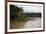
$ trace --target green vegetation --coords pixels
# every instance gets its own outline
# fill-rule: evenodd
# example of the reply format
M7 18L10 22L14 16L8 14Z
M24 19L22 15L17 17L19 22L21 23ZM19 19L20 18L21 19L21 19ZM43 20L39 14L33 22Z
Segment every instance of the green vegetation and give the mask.
M14 20L21 21L26 21L27 19L27 15L25 15L23 11L24 11L22 7L21 8L14 5L10 5L10 20Z
M26 23L28 17L26 16L28 15L24 15L26 14L22 11L24 11L22 7L18 7L14 5L10 5L10 28L13 29L19 28L25 24L23 23Z

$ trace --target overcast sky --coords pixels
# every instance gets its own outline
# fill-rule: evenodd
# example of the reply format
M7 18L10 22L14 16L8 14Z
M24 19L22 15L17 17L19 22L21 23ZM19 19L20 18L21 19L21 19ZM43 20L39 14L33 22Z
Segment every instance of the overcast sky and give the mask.
M26 5L28 6L24 5L16 5L19 7L23 7L24 12L26 13L29 12L27 13L35 12L36 13L41 12L41 6L31 5Z

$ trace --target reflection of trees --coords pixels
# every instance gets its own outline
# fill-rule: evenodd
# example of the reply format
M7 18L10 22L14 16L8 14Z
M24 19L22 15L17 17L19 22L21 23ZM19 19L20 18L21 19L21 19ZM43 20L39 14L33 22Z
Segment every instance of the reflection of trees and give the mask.
M23 8L21 6L21 8L14 5L10 5L10 20L26 20L26 16L23 12Z

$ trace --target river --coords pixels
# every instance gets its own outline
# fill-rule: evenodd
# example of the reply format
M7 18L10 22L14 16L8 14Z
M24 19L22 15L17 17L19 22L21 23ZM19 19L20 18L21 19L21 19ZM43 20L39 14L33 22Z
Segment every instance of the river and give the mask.
M39 17L33 17L35 18L30 18L22 28L40 28L41 26L41 18Z

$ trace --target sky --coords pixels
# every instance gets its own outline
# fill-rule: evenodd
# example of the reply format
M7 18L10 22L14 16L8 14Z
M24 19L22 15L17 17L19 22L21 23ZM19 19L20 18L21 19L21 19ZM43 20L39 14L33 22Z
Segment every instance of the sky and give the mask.
M41 6L31 5L16 5L19 7L23 7L24 12L27 13L28 12L29 13L33 12L38 13L39 12L40 14L41 10Z

